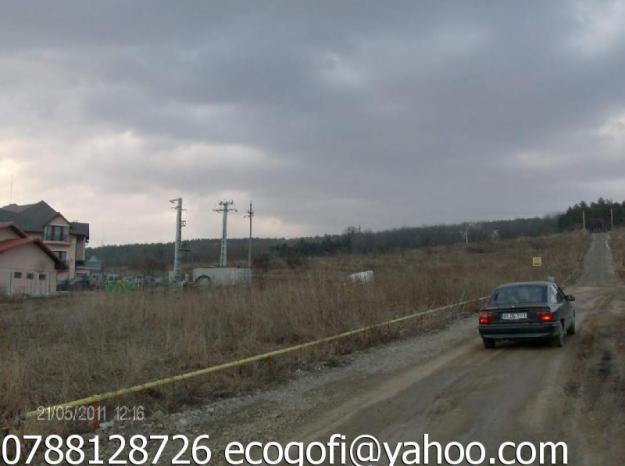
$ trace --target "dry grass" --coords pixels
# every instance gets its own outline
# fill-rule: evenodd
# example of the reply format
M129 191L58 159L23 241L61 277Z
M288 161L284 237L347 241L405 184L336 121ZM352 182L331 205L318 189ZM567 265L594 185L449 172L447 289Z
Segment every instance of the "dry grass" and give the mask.
M10 419L19 412L139 383L310 340L420 309L484 295L501 282L543 278L550 274L561 280L576 270L588 242L581 235L570 234L538 238L475 244L468 250L461 246L438 247L387 255L347 256L312 260L304 271L276 270L258 278L252 288L227 288L208 290L177 290L159 289L118 294L88 293L55 299L0 303L0 419ZM166 409L204 397L231 394L283 376L293 367L331 357L334 353L347 351L397 335L399 331L419 331L425 324L417 322L378 333L365 340L356 338L350 341L320 347L280 359L273 368L258 364L141 395L136 400L153 408ZM376 282L370 285L346 284L345 274L368 269L376 271ZM533 255L541 255L545 265L541 270L530 266Z
M619 228L614 230L610 233L611 239L611 245L613 257L613 262L616 273L621 277L621 279L625 280L625 228Z

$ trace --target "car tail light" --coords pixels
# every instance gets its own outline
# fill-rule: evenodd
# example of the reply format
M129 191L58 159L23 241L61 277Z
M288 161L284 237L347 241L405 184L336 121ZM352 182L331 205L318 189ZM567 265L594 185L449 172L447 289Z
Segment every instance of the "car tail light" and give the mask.
M489 311L480 311L479 316L479 324L487 324L491 323L495 316L495 312Z
M552 322L554 319L554 317L550 310L546 309L542 310L539 310L535 311L535 316L536 314L537 319L543 322Z

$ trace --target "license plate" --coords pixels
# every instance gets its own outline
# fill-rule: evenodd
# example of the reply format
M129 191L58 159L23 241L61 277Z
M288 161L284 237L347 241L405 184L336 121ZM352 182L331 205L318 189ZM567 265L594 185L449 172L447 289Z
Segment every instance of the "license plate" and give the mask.
M521 312L517 313L502 313L501 315L501 319L506 320L518 320L527 319L527 312Z

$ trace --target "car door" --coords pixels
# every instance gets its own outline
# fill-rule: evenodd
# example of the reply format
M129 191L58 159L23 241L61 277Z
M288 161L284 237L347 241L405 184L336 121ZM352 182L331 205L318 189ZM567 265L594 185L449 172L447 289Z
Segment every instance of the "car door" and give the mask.
M557 291L557 301L560 306L560 311L562 316L565 320L565 326L567 329L570 324L571 320L571 303L566 299L566 295L560 287L556 285Z

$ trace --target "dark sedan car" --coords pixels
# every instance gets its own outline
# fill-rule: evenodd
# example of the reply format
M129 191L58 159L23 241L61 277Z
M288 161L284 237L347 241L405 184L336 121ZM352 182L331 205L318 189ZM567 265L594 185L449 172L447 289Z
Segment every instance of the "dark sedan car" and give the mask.
M556 283L549 281L537 281L506 284L495 289L484 308L479 311L479 333L482 338L486 348L494 348L497 340L537 338L550 340L554 346L563 347L566 334L575 334L575 310L572 303L575 299L572 295L566 295Z

